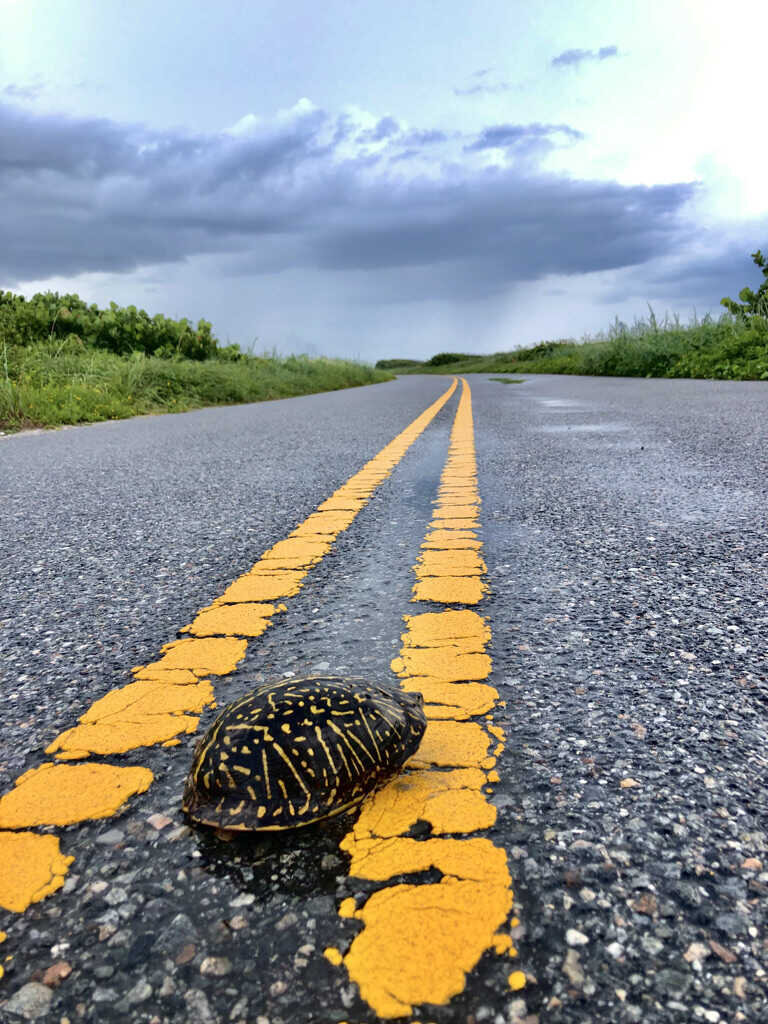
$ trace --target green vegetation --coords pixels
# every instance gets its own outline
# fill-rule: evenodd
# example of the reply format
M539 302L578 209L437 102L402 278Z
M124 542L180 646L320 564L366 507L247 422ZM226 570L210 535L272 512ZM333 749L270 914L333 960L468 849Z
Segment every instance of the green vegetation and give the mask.
M766 278L756 293L745 287L739 294L741 305L728 297L720 301L728 311L716 321L708 315L685 326L680 325L679 318L659 324L651 307L649 319L637 321L631 328L617 318L607 332L579 342L569 339L541 342L533 346L486 356L442 352L416 367L406 367L401 363L390 368L402 373L535 373L754 380L768 380L768 263L759 250L751 256Z
M768 264L759 249L750 256L754 263L760 268L765 279L760 286L756 294L748 286L740 291L739 297L742 301L743 306L728 298L721 299L721 304L744 323L748 322L756 316L768 317Z
M503 377L492 377L488 380L495 382L504 383L502 384L524 383L524 378Z
M459 362L466 364L482 360L484 357L480 355L457 353L442 352L433 356L424 364L429 367L443 366Z
M393 359L382 359L377 361L375 365L376 369L391 370L409 369L413 367L422 366L423 362L419 360L399 358Z
M219 347L208 322L201 320L195 329L187 320L174 321L161 316L152 317L134 307L121 308L112 303L106 311L85 304L75 295L40 294L28 299L0 291L0 430L14 430L32 426L53 426L128 417L143 413L176 412L207 406L251 402L331 390L392 379L392 375L357 362L301 356L254 356L241 351L238 345Z
M77 295L39 294L30 299L0 290L0 430L15 430L27 426L51 426L270 399L349 387L391 379L393 373L532 373L768 380L768 262L759 250L751 255L765 279L756 292L742 288L739 302L725 297L720 303L727 310L716 322L710 315L683 327L676 318L659 324L651 308L649 319L629 326L619 320L592 339L544 341L530 347L487 356L443 351L424 361L403 358L379 360L375 369L365 364L325 358L257 356L242 351L237 344L220 347L207 320L193 324L110 303L108 310L84 303Z
M658 324L652 312L649 321L638 321L631 328L617 319L607 333L579 343L572 340L546 341L531 347L433 366L425 364L412 372L431 373L534 373L756 380L768 380L768 319L755 314L745 322L726 313L717 321L707 317L686 327L677 322Z
M38 293L29 300L20 295L0 291L0 340L7 345L26 347L42 341L65 341L73 339L86 347L103 349L118 355L129 355L134 352L166 358L175 357L204 360L224 354L236 358L240 348L236 345L220 350L211 331L211 323L199 320L196 330L186 319L175 321L160 315L150 318L146 312L133 306L122 308L111 302L109 309L101 310L95 305L88 305L75 294L60 296L54 292Z

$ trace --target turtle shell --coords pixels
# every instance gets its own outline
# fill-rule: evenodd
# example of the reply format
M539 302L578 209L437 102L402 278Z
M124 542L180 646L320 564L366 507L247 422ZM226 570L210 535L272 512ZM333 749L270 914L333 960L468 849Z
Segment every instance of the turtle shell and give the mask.
M183 796L183 809L197 822L232 830L281 830L309 824L347 810L397 771L417 749L426 727L421 695L370 683L360 678L308 677L263 685L226 707L198 744Z

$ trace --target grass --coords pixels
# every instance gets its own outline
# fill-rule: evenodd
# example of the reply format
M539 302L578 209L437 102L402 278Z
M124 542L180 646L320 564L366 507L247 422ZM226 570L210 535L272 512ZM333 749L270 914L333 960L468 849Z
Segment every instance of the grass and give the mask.
M631 328L617 319L608 331L578 342L571 339L542 342L533 346L486 356L441 353L419 366L391 366L392 371L400 373L538 373L670 378L674 377L741 380L768 380L768 317L755 315L746 319L726 312L716 321L708 316L683 327L676 316L672 323L666 318L660 325L651 309L649 319L636 321Z
M177 412L203 407L260 401L339 389L393 379L392 374L357 362L323 358L242 355L237 361L172 359L147 356L137 352L127 357L84 345L76 339L44 341L22 347L9 345L0 338L0 430L10 431L39 426L49 427L131 417L139 414Z
M522 383L525 381L521 378L503 377L492 377L488 380L495 382L503 383L504 384Z
M725 313L716 321L708 316L683 327L676 319L659 324L651 309L649 318L629 327L617 319L608 331L578 342L572 339L541 342L533 346L486 356L466 353L438 353L425 363L410 359L381 360L375 368L359 362L301 356L256 356L220 349L212 359L161 358L136 352L126 356L87 344L74 334L61 338L51 335L18 344L13 333L0 332L0 430L9 431L36 426L46 427L273 399L350 387L392 379L393 373L538 373L749 380L768 380L768 317ZM493 377L503 383L519 382L511 377Z

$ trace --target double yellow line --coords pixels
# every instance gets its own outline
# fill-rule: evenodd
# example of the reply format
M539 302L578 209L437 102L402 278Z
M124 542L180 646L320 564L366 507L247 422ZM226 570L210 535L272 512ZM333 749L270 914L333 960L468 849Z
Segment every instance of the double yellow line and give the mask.
M275 615L286 609L281 600L297 594L312 566L323 558L338 535L349 526L377 488L454 393L456 379L451 387L284 539L269 550L182 631L189 635L165 645L158 660L134 669L134 682L113 690L94 703L75 727L57 736L45 752L57 757L25 773L0 800L0 906L17 913L61 887L73 858L62 853L58 836L29 831L40 826L63 826L114 815L130 797L148 790L154 777L147 767L118 765L92 760L156 744L175 745L179 735L196 731L202 709L215 703L210 675L223 676L233 672L245 654L249 640L266 631Z
M350 876L385 883L396 877L436 869L443 875L439 883L386 884L358 907L353 897L341 902L340 916L355 918L364 925L344 956L333 946L324 951L330 962L344 965L363 996L381 1018L402 1017L420 1003L444 1004L464 989L467 975L487 949L515 956L511 936L503 930L512 907L513 895L505 850L477 833L495 824L497 808L486 799L498 777L494 766L503 747L504 731L493 723L493 710L499 703L497 691L484 681L491 673L491 660L486 651L491 635L487 621L469 606L479 604L487 590L479 535L480 513L470 389L465 380L433 516L416 565L413 601L465 606L407 616L400 654L391 664L406 690L423 693L428 724L421 746L402 774L366 800L354 827L340 845L351 857ZM418 821L430 823L431 838L415 839L407 834ZM526 981L523 972L514 970L508 977L511 988L520 989Z
M487 949L515 956L510 934L504 930L513 902L506 852L480 833L495 824L496 809L489 799L505 734L493 721L499 693L486 681L491 671L489 623L475 610L486 594L471 396L464 380L432 519L416 563L413 602L427 602L431 610L406 616L401 650L391 667L405 689L423 693L428 724L422 744L403 774L368 799L342 847L351 856L350 875L384 884L362 904L345 899L338 913L363 925L344 955L332 946L324 951L331 962L344 966L364 998L381 1018L401 1017L422 1003L444 1004L464 989L467 975ZM262 634L344 529L348 527L376 489L454 393L453 386L285 538L270 549L181 631L187 635L164 646L158 659L133 670L134 681L107 694L46 748L54 758L24 774L0 801L0 906L19 912L61 886L73 857L61 853L59 837L30 831L39 826L62 826L115 814L131 796L146 790L154 779L148 767L111 764L97 759L156 744L175 745L180 734L196 731L202 709L215 703L211 677L234 672L252 639ZM437 869L443 876L438 884L392 884L392 878ZM431 837L417 840L407 834L418 820L430 823ZM515 989L525 984L523 972L511 971L508 982Z

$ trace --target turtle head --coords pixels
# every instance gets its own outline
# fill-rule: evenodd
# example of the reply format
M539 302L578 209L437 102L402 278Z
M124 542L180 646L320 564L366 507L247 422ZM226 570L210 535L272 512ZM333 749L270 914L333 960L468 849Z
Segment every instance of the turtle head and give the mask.
M423 708L424 702L422 693L418 691L403 691L401 690L398 695L399 701L404 708L408 711L412 711L421 712Z
M420 743L426 728L427 721L425 716L423 695L419 692L400 691L399 696L400 704L404 714L405 722L405 727L412 740L407 744L409 753L414 753Z

